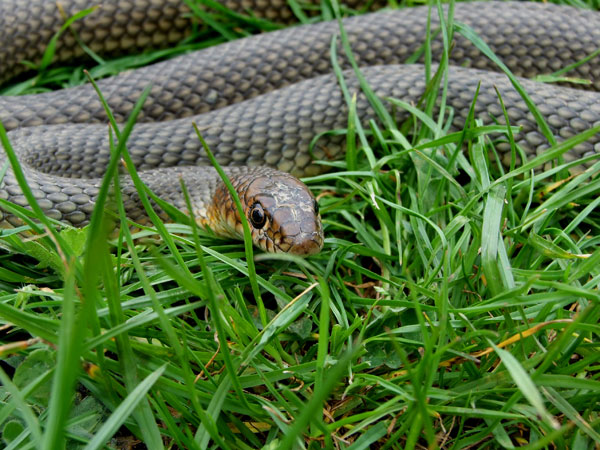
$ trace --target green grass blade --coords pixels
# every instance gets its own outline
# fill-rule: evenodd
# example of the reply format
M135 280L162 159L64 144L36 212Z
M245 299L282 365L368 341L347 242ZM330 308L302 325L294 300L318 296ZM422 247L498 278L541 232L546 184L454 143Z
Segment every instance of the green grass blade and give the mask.
M65 439L66 423L68 419L74 394L75 383L81 371L80 362L84 329L76 325L81 321L75 305L76 301L75 280L74 268L72 263L67 271L63 296L61 324L58 337L58 347L57 362L52 387L48 412L49 418L44 433L44 439L40 448L48 450L65 447Z

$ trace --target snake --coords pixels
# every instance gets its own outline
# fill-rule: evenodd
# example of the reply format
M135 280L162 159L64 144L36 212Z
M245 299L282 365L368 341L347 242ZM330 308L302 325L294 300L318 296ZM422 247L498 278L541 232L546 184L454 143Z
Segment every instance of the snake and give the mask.
M210 47L98 81L98 85L118 122L125 122L146 86L152 86L126 145L144 183L159 196L187 213L180 180L189 188L195 219L219 235L242 237L241 219L229 194L209 160L192 126L194 122L237 190L256 245L266 251L310 255L320 251L324 241L318 203L308 188L295 178L320 174L327 168L317 161L342 158L346 147L345 133L328 133L348 126L348 104L339 85L338 75L332 73L331 48L339 40L340 24L334 20L271 31ZM558 142L600 124L600 62L592 57L600 42L600 13L550 4L501 2L476 2L454 4L453 20L471 28L507 66L534 103ZM52 92L13 97L0 97L0 117L34 195L48 217L77 226L88 224L110 154L106 112L92 86L88 84ZM424 6L380 11L344 18L341 22L362 75L377 97L417 104L427 88L426 68L417 57L431 27L431 57L439 62L444 50L437 14ZM513 137L527 158L541 154L551 146L528 106L509 79L469 39L455 33L447 76L446 106L453 109L452 127L463 129L475 96L474 113L484 124L506 124L499 97L503 99L509 122L522 130ZM160 11L155 0L97 1L100 7L73 24L79 39L65 33L57 45L57 62L83 57L80 42L100 53L116 55L182 40L192 25L186 2L163 0ZM90 5L89 0L62 0L60 12L43 0L3 1L0 28L0 62L5 80L23 73L22 60L40 62L46 43L68 16ZM284 23L294 15L285 1L227 0L224 5ZM365 122L377 118L346 55L340 50L337 57L349 92L356 92L356 115ZM590 166L600 151L600 136L594 135L565 154L563 158ZM124 178L120 188L129 219L142 222L147 214L132 183ZM0 198L21 206L28 203L10 169L0 183ZM564 86L529 79L572 66ZM511 144L500 140L496 147L504 164L510 164ZM407 111L384 102L398 122L408 118ZM21 222L8 212L0 213L0 221L14 226ZM568 81L587 80L585 85Z

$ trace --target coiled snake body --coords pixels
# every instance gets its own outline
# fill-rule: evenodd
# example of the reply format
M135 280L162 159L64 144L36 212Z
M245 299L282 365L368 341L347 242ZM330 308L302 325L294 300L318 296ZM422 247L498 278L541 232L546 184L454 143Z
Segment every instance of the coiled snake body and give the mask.
M315 200L306 188L290 176L273 171L267 166L299 176L319 173L323 167L313 163L313 156L319 159L339 157L346 147L343 135L323 135L310 155L309 144L318 133L347 126L347 107L331 69L329 50L332 36L339 32L338 23L330 22L286 29L226 43L98 82L117 119L124 122L146 85L153 85L128 144L128 148L147 185L158 194L185 210L177 179L182 176L193 195L196 216L217 231L232 235L239 231L239 219L212 169L187 166L209 163L190 123L197 123L206 141L239 187L257 244L267 250L310 254L321 249L323 238ZM103 171L110 156L105 113L92 87L86 85L55 92L28 96L0 98L0 119L6 127L36 197L49 216L78 225L87 223ZM594 52L600 44L600 16L596 13L547 4L488 3L456 4L453 19L471 26L516 75L527 77L554 72ZM376 94L415 103L425 90L424 68L418 64L402 65L425 41L428 10L423 7L374 13L343 20L356 58ZM515 139L529 156L543 151L549 146L528 108L504 75L489 71L498 69L468 41L456 34L449 74L447 104L455 109L454 126L462 127L479 83L481 83L475 114L487 123L504 121L495 88L501 93L512 125L520 125L523 131ZM590 91L520 80L559 141L600 123L600 82L600 64L595 57L566 74L590 80ZM187 26L182 2L167 0L167 12L153 25L144 26L142 11L155 18L153 1L104 1L101 10L134 25L117 27L120 39L96 24L87 24L95 33L79 31L89 47L110 43L104 51L113 52L119 39L137 49L152 43L152 32L178 40ZM0 187L0 197L24 206L25 200L9 170ZM123 192L128 215L135 221L145 216L133 187L124 181ZM600 152L600 136L594 136L565 156L575 160ZM10 63L24 58L36 60L40 54L16 55L5 49L0 58L10 76L18 72ZM367 101L359 95L356 112L363 120L375 117ZM78 47L64 41L64 55L58 51L58 60L76 55ZM351 92L360 91L355 77L350 71L344 72ZM433 57L441 55L441 39L432 41ZM273 8L285 19L290 14L281 6ZM72 0L66 9L81 8L80 1ZM137 41L126 33L142 33ZM432 13L432 29L439 25ZM251 171L237 166L252 166Z

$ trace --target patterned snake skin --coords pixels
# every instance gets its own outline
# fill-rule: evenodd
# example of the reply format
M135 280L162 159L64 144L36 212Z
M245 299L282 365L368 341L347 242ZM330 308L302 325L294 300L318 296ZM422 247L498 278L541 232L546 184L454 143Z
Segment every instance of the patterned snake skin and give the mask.
M127 144L138 169L151 171L144 178L159 193L176 187L167 187L164 180L177 177L151 174L155 168L209 163L190 124L195 121L221 164L229 166L269 166L299 176L318 173L322 168L311 161L339 157L346 147L343 136L322 136L311 157L307 148L316 134L347 125L347 108L331 69L329 49L332 36L339 32L335 22L296 27L250 37L193 53L101 81L99 85L117 119L124 122L146 85L153 85L138 122ZM0 98L0 119L7 129L35 193L50 216L77 225L87 224L99 181L66 177L101 177L109 157L105 113L90 85L55 92L14 98ZM456 4L454 20L470 25L517 76L530 77L558 70L594 52L600 43L600 14L553 5L493 2ZM343 20L353 51L376 94L415 103L425 90L424 68L419 65L400 65L424 43L428 10L422 7L368 14ZM529 111L506 77L489 71L497 68L462 36L456 35L451 60L454 65L478 68L455 67L450 70L447 104L455 109L454 125L461 128L479 83L482 84L475 111L485 123L504 122L494 87L498 88L508 109L511 125L520 125L524 131L515 137L526 153L533 156L549 147ZM567 75L591 80L590 91L528 81L521 82L539 108L559 141L600 123L600 84L600 63L596 57ZM178 1L168 0L170 14L158 18L155 31L166 18L180 24L172 31L181 37L187 28L178 12L186 10ZM21 204L26 203L10 171L0 186L0 197ZM208 175L190 176L200 202L210 202L213 188L204 182ZM595 136L565 157L575 159L600 151L600 136ZM129 213L133 220L142 215L132 188L124 187ZM8 65L24 56L13 50L0 53L10 75L19 72ZM364 97L359 95L357 111L363 121L375 117ZM350 71L344 72L351 91L359 91L354 75ZM132 0L117 5L136 5L142 10L154 1ZM432 43L434 57L439 57L443 45L439 38ZM88 37L93 42L109 39L101 30ZM137 18L136 8L110 12ZM149 44L145 37L129 47L137 50ZM152 26L136 25L133 29L144 29L150 37ZM65 53L72 57L76 52L71 45ZM184 206L175 195L175 206ZM439 22L432 14L433 28Z

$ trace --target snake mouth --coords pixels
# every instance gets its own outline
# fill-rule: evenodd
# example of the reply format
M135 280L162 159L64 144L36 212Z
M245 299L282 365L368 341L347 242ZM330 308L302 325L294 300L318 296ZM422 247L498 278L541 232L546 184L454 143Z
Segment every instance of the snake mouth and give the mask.
M300 256L307 256L316 254L320 252L323 246L323 233L315 232L299 240L299 242L291 246L288 252Z
M316 214L309 220L301 220L280 224L279 232L275 233L267 233L264 237L261 247L270 252L286 253L304 257L316 254L322 250L324 242L324 235L320 216Z

